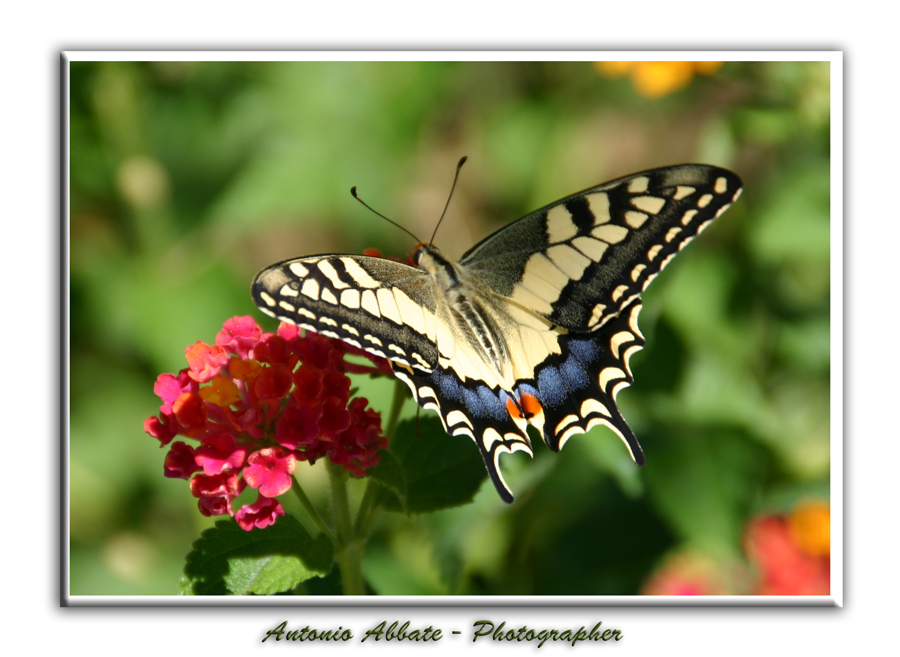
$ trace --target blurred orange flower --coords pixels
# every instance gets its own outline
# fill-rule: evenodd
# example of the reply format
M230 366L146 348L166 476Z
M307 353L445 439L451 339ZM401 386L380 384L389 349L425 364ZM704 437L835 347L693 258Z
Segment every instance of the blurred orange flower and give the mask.
M810 501L798 505L788 518L788 525L793 541L805 552L814 556L830 556L830 506L822 501Z
M801 503L790 515L761 516L751 521L745 535L745 549L749 559L757 569L759 580L756 592L761 595L827 595L830 591L830 511L828 505L822 502Z
M610 78L615 78L630 75L632 84L637 92L646 98L655 99L671 94L688 86L696 74L711 75L720 69L724 62L712 61L691 62L687 61L653 61L613 62L594 62L595 67L600 74Z

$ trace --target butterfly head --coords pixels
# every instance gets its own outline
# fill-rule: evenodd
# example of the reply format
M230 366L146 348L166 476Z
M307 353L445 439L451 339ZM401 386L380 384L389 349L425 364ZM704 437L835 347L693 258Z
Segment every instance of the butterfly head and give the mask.
M418 266L423 267L422 262L423 258L428 258L431 254L440 253L440 250L433 244L429 242L421 242L417 244L413 254L413 259Z
M460 284L460 276L455 265L443 256L438 248L430 243L419 243L414 253L414 259L418 267L428 273L437 284L446 290L457 288Z

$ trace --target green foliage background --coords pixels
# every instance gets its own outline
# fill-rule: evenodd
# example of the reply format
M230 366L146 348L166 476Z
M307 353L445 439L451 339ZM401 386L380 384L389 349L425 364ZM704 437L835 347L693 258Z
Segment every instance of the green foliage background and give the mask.
M459 156L470 156L436 243L452 257L499 226L572 192L642 169L693 161L726 166L744 178L741 200L686 250L647 291L641 325L649 345L631 360L637 383L619 396L620 406L643 445L649 463L639 470L610 431L600 428L571 440L558 456L538 444L534 461L519 453L501 460L518 501L509 508L486 483L472 505L424 516L382 515L362 566L370 587L381 594L635 594L664 555L686 548L724 560L740 559L742 528L756 512L787 509L801 497L829 498L830 366L829 63L799 62L728 63L714 75L697 77L687 89L653 101L636 94L628 79L607 80L588 62L73 62L70 67L70 451L69 458L70 590L74 595L176 595L186 554L202 530L215 522L200 515L185 482L162 477L164 451L142 431L142 419L156 413L155 377L184 367L184 347L199 340L211 343L225 318L250 314L271 331L275 325L255 309L249 297L249 281L261 267L286 257L325 252L358 252L369 245L400 257L414 247L407 236L362 208L348 193L353 184L367 202L427 240L443 207ZM327 481L320 467L301 464L298 474L311 496L325 506ZM393 383L361 379L361 392L386 414Z

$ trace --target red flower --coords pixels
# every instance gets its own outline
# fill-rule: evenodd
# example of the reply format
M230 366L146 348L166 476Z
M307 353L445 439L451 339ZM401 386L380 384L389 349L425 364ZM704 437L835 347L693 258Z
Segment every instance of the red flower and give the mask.
M165 459L165 466L164 473L166 477L175 478L189 479L191 475L202 468L195 460L195 453L194 449L183 442L179 441L173 444Z
M202 474L197 474L191 479L190 486L192 494L199 498L198 507L202 514L208 516L216 515L233 514L231 507L231 501L241 493L247 484L234 472L224 472L217 475L209 476Z
M319 421L320 432L322 439L329 440L334 440L337 434L347 429L350 425L351 418L350 414L346 409L346 402L335 396L326 397L322 405L322 412Z
M265 497L261 494L253 505L245 505L235 514L235 518L239 526L244 530L249 531L255 528L261 529L274 523L278 517L284 515L284 511L280 503L276 500Z
M740 564L704 553L686 550L669 555L663 563L647 581L642 588L641 593L647 595L689 596L694 595L733 595L746 593L748 588L746 568Z
M294 397L299 404L308 405L313 405L317 404L323 388L323 371L314 365L303 363L293 374L294 389L293 392Z
M208 517L220 515L234 515L231 505L231 499L221 496L212 496L210 497L202 497L198 502L198 508L203 515Z
M339 464L356 476L364 476L368 468L372 467L378 463L377 449L386 448L386 440L381 434L381 422L380 415L370 409L365 409L368 402L365 398L359 397L351 401L349 407L350 422L348 428L335 436L335 444L330 456L332 462Z
M237 446L233 436L226 434L215 434L202 439L202 446L195 450L194 455L196 464L203 468L204 473L208 475L219 474L227 470L233 470L240 469L244 462L246 450Z
M153 388L162 401L159 415L144 420L144 430L166 447L178 435L198 441L196 448L181 441L170 444L163 471L167 477L189 479L191 490L203 515L234 515L243 529L268 526L284 513L279 503L271 498L289 491L297 461L313 462L326 456L358 477L378 462L377 449L385 447L378 414L365 408L368 402L362 398L351 399L348 372L374 374L391 371L387 361L313 333L304 336L296 326L281 323L276 334L264 333L250 316L227 319L213 347L199 341L185 350L189 366L176 374L160 374ZM233 512L232 501L248 485L259 490L259 501ZM345 360L347 355L368 357L371 366Z
M276 436L279 444L289 449L298 450L311 444L319 434L318 418L320 411L319 407L309 406L290 405L283 413L276 426Z
M262 415L259 409L255 408L249 408L240 414L234 414L234 419L241 432L254 439L259 439L265 437L265 432L261 425L262 421Z
M167 445L178 432L172 425L172 420L166 416L159 417L153 416L148 418L144 422L144 428L145 432L157 439L161 442L161 446Z
M763 595L827 595L830 591L830 557L826 554L804 551L804 546L795 539L789 523L791 517L777 516L761 516L751 522L745 534L745 549L750 560L756 566L759 577L757 593Z
M210 346L199 341L193 345L186 348L185 352L189 367L188 376L201 384L210 380L228 363L229 358L227 352L220 346Z
M245 486L244 482L240 480L236 472L223 472L215 475L198 474L191 480L190 485L191 491L194 496L199 498L203 497L222 496L232 499L242 492Z
M271 367L265 368L255 381L253 391L260 404L277 406L291 389L292 381L290 369L285 365L279 363Z
M277 497L291 488L291 475L295 472L297 458L290 452L286 453L279 447L270 447L258 451L250 455L248 459L248 466L244 468L243 475L244 479L250 487L259 489L260 494L269 497Z
M344 343L312 333L302 337L295 337L291 342L292 348L304 363L314 365L322 370L327 370L332 365L338 368L345 352Z
M283 337L276 335L269 335L266 339L255 346L252 352L253 358L257 361L274 365L279 363L288 365L291 370L297 361L297 356L291 353L288 342Z
M154 393L162 399L163 403L160 407L162 414L168 414L172 413L172 406L177 399L184 393L196 393L200 387L188 375L187 369L180 371L178 375L167 374L163 374L159 376L154 386Z
M338 404L345 406L349 400L350 382L348 377L336 369L332 368L324 372L322 379L322 389L321 396L327 400L332 399Z
M229 353L237 354L240 358L245 359L249 356L250 352L257 344L263 336L263 331L249 315L240 317L234 317L224 322L222 331L216 337L215 341L218 346L222 347Z
M203 432L207 419L207 408L202 399L198 394L190 393L184 393L175 402L172 407L175 418L178 422L185 429L184 434L192 437L198 435Z

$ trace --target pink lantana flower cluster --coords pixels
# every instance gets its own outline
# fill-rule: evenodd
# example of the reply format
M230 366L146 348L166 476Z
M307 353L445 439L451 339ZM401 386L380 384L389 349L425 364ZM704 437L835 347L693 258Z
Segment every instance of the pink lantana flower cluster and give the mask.
M275 334L264 332L250 316L227 319L213 346L200 342L185 348L188 367L175 374L160 374L153 389L161 399L160 413L145 420L144 430L169 448L164 467L165 476L186 479L203 515L232 515L244 530L269 526L285 512L276 498L290 490L298 460L313 463L324 456L359 478L378 462L377 450L386 447L379 414L369 408L364 397L351 397L349 373L390 373L388 362L341 342L310 333L303 335L297 327L283 322ZM234 511L232 501L248 486L258 490L257 501ZM367 356L372 366L346 361L347 354ZM177 435L195 441L196 446L183 441L172 442Z

